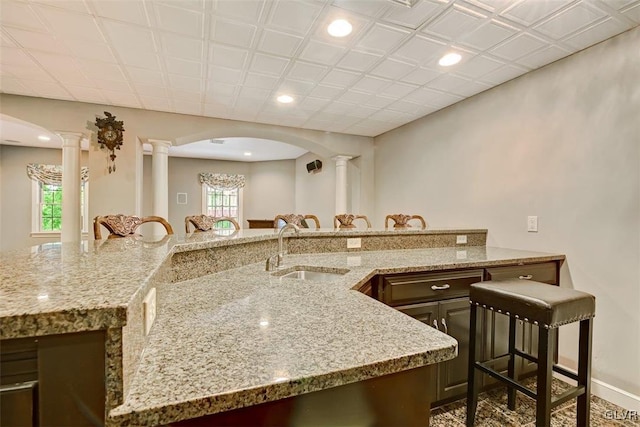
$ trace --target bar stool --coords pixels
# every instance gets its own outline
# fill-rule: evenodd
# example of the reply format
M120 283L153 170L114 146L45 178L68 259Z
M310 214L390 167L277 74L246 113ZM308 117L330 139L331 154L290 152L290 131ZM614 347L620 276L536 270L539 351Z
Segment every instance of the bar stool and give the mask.
M511 279L499 281L489 281L471 284L469 297L471 305L467 404L467 426L473 426L474 422L480 383L479 370L507 384L508 390L508 409L515 410L516 390L536 400L536 426L550 426L551 409L577 396L577 426L589 426L592 331L592 319L595 314L595 297L587 293L532 281ZM493 310L509 316L509 339L508 354L483 362L477 361L476 328L477 307ZM578 372L577 375L554 364L554 359L557 331L559 326L580 321ZM516 349L516 319L520 319L539 326L538 358ZM516 381L515 355L537 363L537 391L533 392ZM557 397L552 397L551 390L552 370L577 381L577 387L573 387ZM491 368L494 363L503 360L508 360L507 377Z

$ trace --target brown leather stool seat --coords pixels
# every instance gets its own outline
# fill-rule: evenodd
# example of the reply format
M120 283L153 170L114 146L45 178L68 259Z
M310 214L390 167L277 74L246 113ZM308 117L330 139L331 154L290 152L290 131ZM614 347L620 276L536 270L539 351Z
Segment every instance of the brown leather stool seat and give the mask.
M515 409L515 394L517 390L536 400L536 426L550 426L551 409L577 396L577 426L589 426L592 319L595 314L595 297L587 293L532 281L516 279L499 281L489 281L471 284L469 297L471 305L470 324L469 375L467 403L467 426L473 426L479 390L478 370L508 384L508 409ZM477 356L476 339L477 307L496 311L509 316L509 353L487 361L478 361ZM554 364L557 327L574 322L580 322L578 374L576 374ZM516 319L524 320L539 327L538 358L515 349ZM533 392L517 382L515 355L538 363L537 376L537 392ZM556 397L551 396L551 381L553 370L577 381L577 386ZM507 376L492 369L495 362L508 359L508 369Z

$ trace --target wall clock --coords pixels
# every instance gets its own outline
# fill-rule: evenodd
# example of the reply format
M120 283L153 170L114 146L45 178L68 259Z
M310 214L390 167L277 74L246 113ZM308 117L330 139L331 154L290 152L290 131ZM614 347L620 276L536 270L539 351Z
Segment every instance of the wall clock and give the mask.
M97 139L101 149L106 147L109 153L108 166L109 173L115 172L116 168L115 161L116 156L114 151L117 149L119 150L123 143L123 134L124 130L123 125L123 121L117 121L115 117L111 113L104 111L106 118L96 118L95 124L98 129Z

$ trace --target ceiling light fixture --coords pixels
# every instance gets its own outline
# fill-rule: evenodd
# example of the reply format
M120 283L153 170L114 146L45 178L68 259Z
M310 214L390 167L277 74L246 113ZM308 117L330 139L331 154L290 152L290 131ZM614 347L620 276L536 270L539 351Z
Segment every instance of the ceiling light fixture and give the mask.
M49 137L44 135L40 135L39 137L38 135L38 140L43 141L50 141L51 138Z
M330 35L334 37L344 37L348 35L352 32L352 26L347 20L343 19L336 19L328 26L327 30Z
M293 102L294 98L288 95L281 95L277 97L277 101L281 103L287 104Z
M451 66L457 64L461 59L462 58L460 54L454 53L449 53L445 55L438 62L440 66Z
M250 156L253 154L250 152L244 152L244 156Z

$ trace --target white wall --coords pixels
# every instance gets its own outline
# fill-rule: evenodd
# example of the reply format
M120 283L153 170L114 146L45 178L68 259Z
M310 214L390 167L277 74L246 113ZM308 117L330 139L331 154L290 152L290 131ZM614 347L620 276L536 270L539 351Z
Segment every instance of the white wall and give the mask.
M391 211L423 215L433 227L488 227L488 245L565 253L567 257L561 276L562 285L592 293L596 296L597 314L595 321L593 355L593 378L633 394L640 394L640 28L628 32L426 117L375 138L375 210L378 218ZM561 333L560 354L562 364L575 366L578 329L570 327ZM539 215L539 233L526 233L526 215Z
M272 219L279 213L293 211L295 204L295 160L270 161L266 162L243 162L169 157L168 167L169 185L169 221L177 234L184 234L184 218L189 215L196 215L202 212L201 186L198 175L202 172L237 174L245 175L246 183L242 193L244 198L242 228L248 228L247 219ZM143 215L152 215L152 192L151 157L146 155L144 161ZM187 193L187 205L177 205L177 192Z

